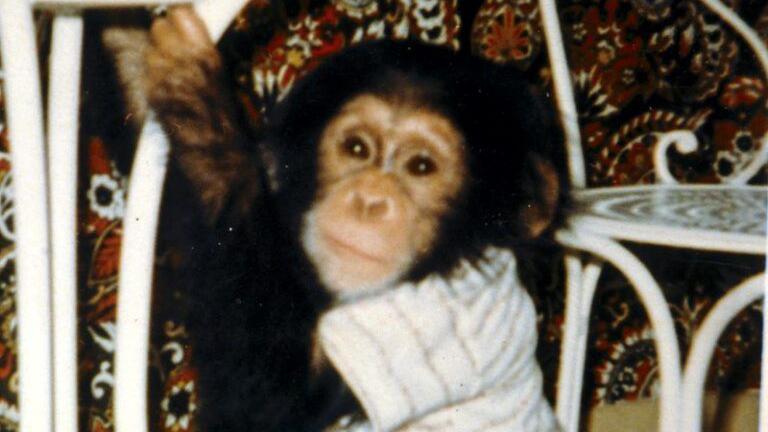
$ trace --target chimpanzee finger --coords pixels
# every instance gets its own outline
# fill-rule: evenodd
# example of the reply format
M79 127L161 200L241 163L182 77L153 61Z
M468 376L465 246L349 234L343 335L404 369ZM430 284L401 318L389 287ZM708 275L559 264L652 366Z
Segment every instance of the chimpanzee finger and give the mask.
M173 26L170 20L166 17L157 17L152 23L149 34L150 34L150 39L152 46L162 50L162 49L179 45L177 39L179 38L176 30Z
M188 6L173 7L169 12L168 17L181 36L192 48L205 50L214 48L214 44L209 35L206 26L194 10Z

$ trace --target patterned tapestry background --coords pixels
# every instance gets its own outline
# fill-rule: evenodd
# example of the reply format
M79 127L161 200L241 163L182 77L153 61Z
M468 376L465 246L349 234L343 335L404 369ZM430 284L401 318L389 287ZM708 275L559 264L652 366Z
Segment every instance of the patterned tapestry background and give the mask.
M596 186L653 183L652 153L656 132L684 128L695 131L703 147L693 156L672 155L672 172L683 182L719 182L727 179L749 160L768 131L768 86L747 46L719 19L694 0L564 0L558 2L577 99L590 185ZM270 109L302 76L329 55L349 45L372 39L417 39L470 52L523 70L547 92L551 82L537 4L534 0L306 0L284 1L252 0L221 44L247 120L257 129ZM117 276L127 179L126 156L135 137L122 113L109 103L115 92L111 82L98 72L84 78L83 106L80 237L80 392L82 429L91 432L112 431L112 398ZM587 406L656 395L658 382L652 328L626 281L610 270L602 277L591 320L585 397ZM179 432L195 430L195 414L199 409L185 321L184 291L169 274L180 258L176 250L161 248L158 253L158 289L154 301L153 349L150 355L152 418L155 430ZM635 247L665 288L683 345L687 345L702 317L724 290L762 267L761 259ZM15 291L11 177L6 128L0 123L0 407L0 431L15 431L18 420L14 298ZM719 342L709 384L726 392L758 384L761 312L757 304L744 311ZM540 357L553 394L563 311L562 270L559 258L550 261L550 271L535 290L540 313ZM768 41L768 5L759 0L734 0L727 2ZM40 42L46 48L48 17L40 14ZM93 44L85 45L86 58L102 56ZM764 182L763 173L755 181Z

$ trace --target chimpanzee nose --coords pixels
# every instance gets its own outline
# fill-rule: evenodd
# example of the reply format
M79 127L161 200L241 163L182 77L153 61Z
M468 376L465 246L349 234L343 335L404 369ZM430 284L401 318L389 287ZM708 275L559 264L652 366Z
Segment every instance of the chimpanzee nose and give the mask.
M379 221L387 219L390 215L393 206L391 198L377 194L357 191L353 191L350 196L351 206L355 216L361 220L368 221Z

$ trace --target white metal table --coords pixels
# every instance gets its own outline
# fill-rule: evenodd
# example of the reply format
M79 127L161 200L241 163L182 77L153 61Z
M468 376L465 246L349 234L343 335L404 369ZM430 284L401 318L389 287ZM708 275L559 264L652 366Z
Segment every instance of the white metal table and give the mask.
M571 230L605 236L615 239L683 248L753 254L763 254L765 250L766 218L766 201L768 197L768 188L759 186L702 185L666 185L599 188L576 191L573 195L575 213L567 220Z
M668 168L667 153L672 145L679 153L691 153L700 147L693 131L678 130L655 133L657 139L653 155L657 185L587 190L584 158L575 100L555 0L540 0L539 4L557 103L564 130L571 183L576 190L573 195L576 207L565 228L556 234L559 242L572 250L564 257L567 276L565 322L561 350L556 409L561 424L569 432L578 431L589 314L598 280L605 262L612 264L630 281L645 309L654 330L656 350L660 367L660 407L659 429L664 432L699 431L701 422L701 399L707 366L718 337L729 321L745 306L760 297L764 291L763 274L751 277L733 289L716 304L695 336L683 377L678 345L671 314L662 291L650 272L620 241L631 241L662 246L760 255L765 253L765 189L745 186L768 162L768 135L762 137L760 145L749 162L731 175L724 186L679 186ZM731 27L753 53L764 79L768 80L768 49L760 37L738 14L718 0L698 1ZM760 431L768 432L768 392L765 387L768 374L768 332L763 332L762 380L760 398Z
M765 255L766 209L768 202L768 188L753 186L710 185L664 185L604 188L577 191L574 195L574 213L568 220L566 228L557 234L558 240L566 246L585 252L615 266L630 280L645 308L654 329L658 360L660 365L662 430L700 431L702 402L706 373L718 338L730 321L746 306L759 299L763 292L763 274L752 276L728 292L712 309L694 338L683 376L678 341L671 312L661 289L649 271L620 241L627 241L661 246L757 255ZM566 312L567 320L561 358L562 366L558 390L558 411L561 420L568 430L577 429L582 382L578 377L584 368L587 329L592 301L601 269L600 262L571 255L565 259L568 273Z

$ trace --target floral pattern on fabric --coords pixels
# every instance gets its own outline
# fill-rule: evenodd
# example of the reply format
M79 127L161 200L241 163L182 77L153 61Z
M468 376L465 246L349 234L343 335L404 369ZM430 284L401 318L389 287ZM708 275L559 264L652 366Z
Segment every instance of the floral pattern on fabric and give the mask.
M16 335L18 321L16 317L16 289L14 232L13 221L13 194L11 168L6 126L3 119L0 119L0 431L15 431L19 421L18 390L19 379L17 366L18 350ZM0 103L3 97L0 93Z
M114 353L116 338L116 307L123 214L127 180L107 154L105 144L99 137L92 137L88 144L88 165L86 169L85 201L81 213L85 221L81 224L82 260L89 263L87 275L80 294L80 383L81 425L88 432L113 431L113 419ZM153 413L154 430L177 432L193 431L197 396L195 388L195 371L190 365L190 351L186 329L180 322L184 316L183 302L173 301L173 297L179 294L166 276L169 258L161 253L158 257L158 284L170 289L156 292L159 311L154 320L150 361L151 397L157 402Z
M293 16L287 17L281 29L275 29L262 46L251 45L252 53L237 69L242 71L238 77L238 82L242 84L241 95L250 109L253 117L265 112L289 92L295 81L312 69L325 58L347 46L366 41L388 38L397 40L416 38L428 43L459 48L458 34L461 22L457 10L457 0L334 0L313 8L304 8ZM251 30L244 28L245 34Z
M724 182L745 166L760 146L759 141L765 134L766 114L764 83L750 49L729 26L695 1L661 2L605 0L597 2L561 1L562 18L589 169L589 182L594 185L615 185L653 182L655 177L651 160L657 133L685 127L697 134L701 147L692 158L673 155L671 171L680 180L686 182ZM757 10L752 16L766 12ZM735 143L741 137L741 146Z
M498 0L485 2L478 11L473 23L472 34L472 52L498 63L511 63L522 69L527 69L542 49L543 39L537 2L531 0L513 1Z
M93 137L88 144L87 186L82 185L86 191L86 199L80 214L84 220L81 226L81 241L87 251L80 256L81 261L89 263L84 285L80 292L79 319L80 344L78 355L81 360L79 372L81 411L81 422L89 432L112 430L112 392L114 384L114 356L116 333L116 307L123 210L126 179L117 169L107 154L104 142L99 137Z
M170 340L162 348L162 352L167 354L169 362L173 366L170 370L165 384L162 399L160 403L161 414L160 425L164 430L172 432L183 432L194 430L194 420L197 409L197 393L195 383L195 373L191 368L185 367L184 360L189 358L188 353L178 341L178 336L183 334L183 328L178 328L171 322L166 322L166 333Z

